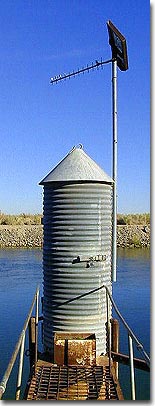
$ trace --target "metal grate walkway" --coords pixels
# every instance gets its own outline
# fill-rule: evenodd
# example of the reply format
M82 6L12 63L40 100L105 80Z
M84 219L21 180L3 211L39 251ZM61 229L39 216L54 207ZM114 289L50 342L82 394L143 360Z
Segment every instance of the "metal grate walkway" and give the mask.
M109 374L109 366L59 366L39 361L37 364L36 375L32 377L29 386L26 400L74 400L119 400L118 394L116 388L113 378Z

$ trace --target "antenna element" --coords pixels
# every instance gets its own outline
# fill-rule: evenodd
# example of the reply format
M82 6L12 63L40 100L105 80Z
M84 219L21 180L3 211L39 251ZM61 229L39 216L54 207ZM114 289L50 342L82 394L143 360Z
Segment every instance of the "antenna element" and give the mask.
M101 57L101 61L97 61L96 59L95 63L91 63L93 64L89 66L88 65L84 68L79 69L76 71L74 71L71 73L54 76L54 77L50 79L50 83L52 84L57 83L60 81L65 80L68 78L70 79L70 77L74 76L81 74L79 73L89 72L89 70L97 68L97 69L103 65L106 64L111 63L114 59L114 58L109 60L103 61L102 62L102 58Z

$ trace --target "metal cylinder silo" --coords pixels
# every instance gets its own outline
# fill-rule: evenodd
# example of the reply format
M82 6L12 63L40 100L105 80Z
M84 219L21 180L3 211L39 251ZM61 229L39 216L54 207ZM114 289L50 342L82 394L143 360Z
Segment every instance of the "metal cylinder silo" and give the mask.
M44 185L44 217L43 221L44 227L43 252L43 342L45 351L53 354L53 338L55 332L73 333L77 332L95 334L96 338L96 356L106 352L106 330L105 325L107 316L106 311L106 301L105 290L101 290L76 300L73 299L99 287L104 283L111 291L111 243L112 221L112 179L80 148L74 148L39 184Z

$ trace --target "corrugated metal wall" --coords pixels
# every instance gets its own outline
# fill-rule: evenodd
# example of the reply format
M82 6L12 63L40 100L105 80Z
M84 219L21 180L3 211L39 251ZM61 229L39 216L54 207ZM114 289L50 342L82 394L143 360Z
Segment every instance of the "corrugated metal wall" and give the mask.
M64 184L66 183L50 183L44 186L44 233L43 256L43 270L44 274L43 289L44 296L43 299L43 337L44 349L53 353L53 336L54 332L71 332L96 333L96 339L97 355L106 352L106 331L105 327L106 317L106 304L105 291L101 290L78 300L70 302L69 301L75 297L83 294L104 284L111 290L111 240L112 222L111 218L112 214L112 185L92 182L86 183L79 182ZM86 261L82 262L76 262L77 256L88 258L99 254L106 255L106 260L89 264Z

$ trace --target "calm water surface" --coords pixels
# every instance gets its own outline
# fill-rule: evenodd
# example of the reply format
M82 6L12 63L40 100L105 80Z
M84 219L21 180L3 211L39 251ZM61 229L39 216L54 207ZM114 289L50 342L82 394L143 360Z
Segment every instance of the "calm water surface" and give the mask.
M0 326L0 379L1 379L10 359L13 350L22 328L33 298L37 286L39 283L42 294L42 251L39 249L25 250L19 249L13 250L0 250L0 307L1 311ZM117 282L113 284L113 296L121 313L133 331L148 353L150 353L150 255L149 250L142 249L126 250L123 249L118 251L118 259ZM136 388L138 400L150 400L149 381L149 373L136 370L136 380L137 384ZM119 379L126 399L130 399L130 392L128 383L129 373L129 368L125 366L120 366L119 371ZM12 376L7 386L7 390L4 399L14 400L14 384L16 381L16 365L12 372ZM127 337L124 328L120 327L120 336L124 338L120 345L120 351L127 353ZM23 388L27 378L28 358L25 357L24 366L24 377ZM135 353L135 355L140 357L140 354ZM26 341L26 349L29 345ZM141 389L139 383L142 382Z

